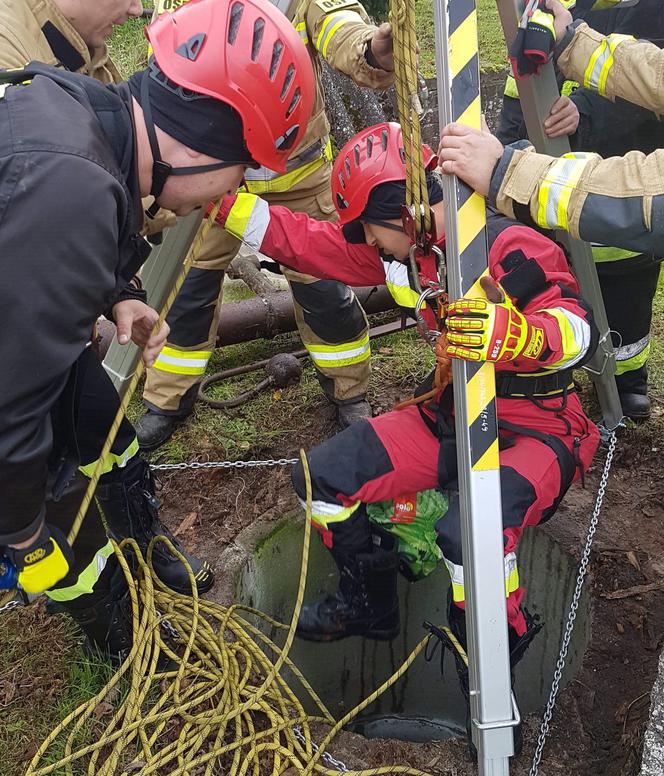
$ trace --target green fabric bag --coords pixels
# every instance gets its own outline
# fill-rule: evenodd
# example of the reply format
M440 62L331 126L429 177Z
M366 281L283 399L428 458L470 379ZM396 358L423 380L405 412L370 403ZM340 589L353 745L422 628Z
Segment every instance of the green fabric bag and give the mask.
M448 496L435 488L396 499L367 504L367 510L370 521L396 538L401 568L405 575L412 580L422 579L433 571L443 555L436 543L435 522L446 514L449 504Z

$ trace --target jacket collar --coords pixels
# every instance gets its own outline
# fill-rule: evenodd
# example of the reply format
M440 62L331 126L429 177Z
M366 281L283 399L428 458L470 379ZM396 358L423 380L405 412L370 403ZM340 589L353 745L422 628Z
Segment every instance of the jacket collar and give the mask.
M90 50L80 35L51 0L25 0L26 5L37 21L53 53L55 59L68 70L74 71L81 71L92 74L97 69L107 67L109 63L109 54L105 45Z

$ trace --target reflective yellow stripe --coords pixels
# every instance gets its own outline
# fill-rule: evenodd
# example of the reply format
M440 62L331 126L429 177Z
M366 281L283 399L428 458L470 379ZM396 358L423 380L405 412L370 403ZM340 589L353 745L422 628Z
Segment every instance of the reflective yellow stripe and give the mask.
M46 596L55 601L62 602L66 602L74 600L83 595L92 593L93 589L113 552L112 544L108 541L102 548L98 550L91 562L81 571L76 582L71 586L64 588L46 591Z
M634 36L617 34L613 33L605 38L592 54L584 74L584 87L595 89L601 95L606 95L606 82L610 71L614 61L614 53L619 44L628 40L634 40Z
M334 523L343 521L347 519L357 510L362 502L358 501L348 507L327 502L314 500L312 503L312 521L323 528L327 529L330 523ZM306 507L306 501L299 499L303 507Z
M649 333L648 335L635 343L622 346L616 349L615 353L616 363L616 374L619 375L642 368L649 358L651 347L651 341Z
M257 195L269 192L273 192L277 193L289 191L306 178L317 170L324 164L331 160L332 154L331 141L328 140L322 156L298 167L291 171L278 176L269 180L246 180L244 185L248 192Z
M544 313L555 319L558 324L561 340L562 357L556 362L548 366L551 369L569 368L582 359L590 345L591 333L589 324L579 316L563 308L552 308L536 311L540 313Z
M410 287L409 277L407 268L404 264L394 261L391 262L383 261L383 265L386 279L386 285L390 293L399 306L409 309L413 309L416 305L420 295Z
M640 255L639 252L613 247L603 246L592 246L592 250L593 258L596 263L610 262L628 259Z
M349 22L364 23L361 17L357 12L351 11L339 11L330 14L326 17L316 40L316 48L323 57L326 58L329 45L333 37L340 27Z
M259 250L270 222L270 215L268 203L252 193L239 193L234 204L231 208L225 223L225 229L230 233L240 239L253 250Z
M304 44L307 45L309 42L309 40L306 28L306 22L299 22L294 26Z
M518 590L520 585L516 554L512 552L504 556L504 568L505 590L506 597ZM448 569L450 575L452 591L452 598L455 603L463 603L465 600L463 566L455 564L445 558L445 563Z
M368 332L361 339L336 345L309 344L305 345L312 359L317 366L322 368L324 367L328 368L346 366L364 361L370 357L370 342Z
M512 75L508 75L506 79L504 91L504 95L511 98L519 99L519 94L517 84L515 79Z
M139 451L139 446L137 438L134 438L126 450L120 454L109 453L105 460L101 474L109 473L114 467L121 468L125 466L127 462L137 455ZM85 465L79 467L79 471L87 477L91 477L97 464L97 458L94 461Z
M538 212L537 219L540 226L551 228L561 228L567 231L568 225L568 214L567 210L572 193L581 176L586 165L596 154L580 153L574 154L570 153L563 156L555 161L546 173L538 193Z
M203 375L213 351L186 351L167 346L164 347L154 363L154 368L167 372L175 374L192 375Z
M571 80L565 80L562 86L561 91L561 95L569 97L580 85L579 82Z

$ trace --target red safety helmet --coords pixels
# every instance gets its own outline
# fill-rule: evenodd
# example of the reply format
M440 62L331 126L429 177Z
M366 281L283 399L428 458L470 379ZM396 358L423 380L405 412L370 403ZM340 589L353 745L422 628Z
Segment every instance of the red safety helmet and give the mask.
M146 30L157 65L170 80L182 88L218 99L233 107L242 118L247 148L257 162L275 171L284 172L289 154L302 138L312 111L315 95L314 75L310 56L291 22L267 0L190 0L172 13L162 13Z
M384 122L365 129L356 135L342 148L334 162L332 174L332 188L334 204L339 216L338 222L342 225L358 219L366 207L371 192L377 185L391 181L401 181L406 179L405 153L401 126L394 122ZM437 157L428 145L422 144L422 150L425 169L433 169L437 164Z

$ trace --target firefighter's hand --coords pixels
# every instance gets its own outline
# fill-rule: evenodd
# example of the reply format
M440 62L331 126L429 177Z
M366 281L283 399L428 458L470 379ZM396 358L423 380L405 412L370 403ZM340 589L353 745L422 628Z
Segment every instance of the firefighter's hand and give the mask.
M557 0L546 0L546 6L552 13L554 17L554 27L556 38L556 42L559 42L564 36L568 26L573 22L572 14Z
M547 136L552 138L574 134L578 128L580 117L578 109L573 101L568 96L560 96L556 101L552 107L549 116L544 122L544 129Z
M460 123L452 123L442 128L438 153L440 167L443 173L457 175L482 196L487 196L494 167L503 154L503 146L497 138L492 135L482 118L482 130L477 130Z
M158 313L140 300L130 299L117 303L113 308L113 317L116 323L118 342L122 345L127 344L130 340L143 350L143 360L147 368L151 367L159 353L165 344L170 330L168 324L164 322L157 333L152 332L159 318Z
M73 564L74 558L73 551L61 530L54 526L50 526L44 523L39 533L30 540L17 546L9 546L5 550L10 561L17 569L19 586L28 594L38 594L50 589L58 582L66 576Z
M474 362L487 361L495 362L512 361L519 357L536 359L542 352L544 344L544 333L542 329L531 324L527 319L513 304L500 285L491 278L483 277L480 281L487 299L459 299L448 306L447 326L448 356Z
M381 69L389 72L394 71L393 41L391 25L385 21L376 30L371 41L371 53L376 63Z

